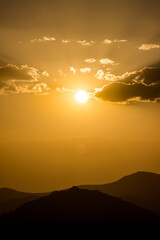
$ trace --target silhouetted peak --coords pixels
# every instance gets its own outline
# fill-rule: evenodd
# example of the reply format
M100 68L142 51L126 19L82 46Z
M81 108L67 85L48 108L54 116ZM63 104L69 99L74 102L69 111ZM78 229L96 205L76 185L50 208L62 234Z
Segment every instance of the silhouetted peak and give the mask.
M143 171L139 171L137 172L136 172L132 175L156 175L156 173L148 172Z
M117 182L123 180L134 179L138 179L136 180L141 179L139 180L144 179L148 178L146 179L150 178L153 179L158 177L159 179L160 175L160 174L153 173L151 172L140 171L136 172L132 174L125 176L118 180Z
M143 222L150 223L159 221L159 218L155 215L142 208L139 207L131 203L127 202L115 197L113 197L96 190L79 189L79 187L73 186L72 188L60 191L53 192L51 195L34 200L24 204L19 208L12 212L6 214L1 217L0 221L8 226L8 223L19 225L20 223L24 226L30 224L34 226L46 226L68 226L86 226L106 226L110 225L113 226L116 224L126 223L135 224Z
M76 186L74 186L69 189L73 191L81 190Z

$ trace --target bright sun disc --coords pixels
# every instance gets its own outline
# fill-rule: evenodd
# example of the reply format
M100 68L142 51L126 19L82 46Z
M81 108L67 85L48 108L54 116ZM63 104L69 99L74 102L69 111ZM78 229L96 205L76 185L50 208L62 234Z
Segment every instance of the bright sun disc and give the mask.
M88 93L87 95L86 91L80 90L82 91L78 91L76 94L76 100L80 103L85 103L88 99Z

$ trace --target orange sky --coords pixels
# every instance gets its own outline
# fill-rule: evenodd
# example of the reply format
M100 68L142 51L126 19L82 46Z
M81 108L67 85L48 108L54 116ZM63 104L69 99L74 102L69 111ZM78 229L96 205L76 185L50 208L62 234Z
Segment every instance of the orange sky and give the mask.
M160 165L159 161L160 151L160 66L159 62L160 50L159 13L159 1L155 0L151 2L142 0L138 1L116 0L111 1L95 0L92 5L89 0L83 1L64 0L54 1L15 1L7 0L0 3L0 99L0 130L1 134L0 145L0 187L9 187L25 191L39 192L65 188L74 185L92 183L96 184L110 182L135 171L151 171L160 173ZM76 92L81 89L86 91L89 97L88 101L83 104L78 103L75 98Z

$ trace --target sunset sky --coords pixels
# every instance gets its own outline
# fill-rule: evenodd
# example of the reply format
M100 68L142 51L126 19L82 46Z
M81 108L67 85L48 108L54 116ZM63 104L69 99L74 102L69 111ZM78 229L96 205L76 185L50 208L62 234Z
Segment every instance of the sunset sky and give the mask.
M149 171L160 173L160 27L160 0L154 0L120 0L52 0L14 0L0 0L0 134L0 187L8 187L23 191L42 192L66 188L74 185L87 184L97 184L111 182L125 175L138 171ZM88 97L87 102L79 103L76 99L76 93L81 90L85 91Z

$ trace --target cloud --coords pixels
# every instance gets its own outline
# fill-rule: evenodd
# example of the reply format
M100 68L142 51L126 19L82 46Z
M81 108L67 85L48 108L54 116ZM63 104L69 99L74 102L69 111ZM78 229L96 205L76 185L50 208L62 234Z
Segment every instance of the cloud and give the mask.
M32 92L32 93L36 94L40 95L38 94L43 95L47 95L48 93L51 89L52 88L48 87L49 86L45 83L40 83L36 84L34 87L33 85Z
M83 46L91 46L96 43L93 41L88 41L84 40L82 41L77 41L77 43Z
M74 92L74 90L72 89L61 87L63 88L58 87L57 89L56 87L56 91L59 93L65 93Z
M101 64L106 65L117 65L117 63L112 60L111 60L107 58L103 58L105 59L101 59L99 60Z
M62 39L61 43L62 42L64 44L65 44L69 43L73 41L72 39Z
M23 93L28 93L43 94L47 94L47 93L50 89L47 85L47 84L42 82L40 78L41 74L38 69L34 68L35 67L30 67L26 65L16 66L17 65L8 64L8 65L0 67L0 95ZM45 74L48 73L44 71L42 74L45 72Z
M90 73L91 72L91 68L87 68L89 67L85 68L80 68L80 72L83 73Z
M104 39L102 42L102 44L106 44L119 43L123 43L128 41L124 39L119 40L115 39L115 40Z
M101 69L99 69L95 75L96 78L100 80L102 80L104 77L104 71Z
M31 67L30 67L26 65L22 65L19 67L15 65L9 64L8 65L0 67L0 81L13 80L19 80L24 81L28 80L33 81L37 81L37 80L39 77L38 69Z
M98 70L94 76L96 76L94 77L100 80L105 80L109 82L111 82L115 81L120 80L120 76L117 76L111 73L110 71L110 67L108 68L106 68L105 71L101 69Z
M123 102L133 98L139 97L140 99L145 100L155 101L156 99L160 97L160 85L158 86L148 86L141 83L128 84L117 82L118 83L113 83L106 86L102 89L102 91L96 93L96 97L98 97L106 101L117 102Z
M115 81L114 82L104 86L103 88L97 90L96 88L95 93L96 98L100 98L105 101L115 102L119 102L123 103L124 102L128 103L135 102L158 102L158 101L160 97L160 68L152 68L147 67L140 70L128 73L128 72L124 74L121 76L116 77Z
M106 39L101 43L107 44L111 44L112 42L112 40Z
M63 70L62 69L58 69L58 73L62 78L63 74Z
M70 70L70 72L74 73L72 74L75 75L77 71L74 67L73 67L71 65Z
M92 58L87 59L83 60L87 63L95 63L96 61L96 59Z
M117 76L113 74L109 71L107 71L104 76L104 79L107 81L112 82L117 80Z
M137 48L140 50L142 50L147 51L152 49L156 49L160 48L160 44L143 44Z
M49 77L49 73L45 71L43 71L42 74L43 76L48 77Z
M131 72L127 72L121 76L120 75L117 79L124 82L129 84L130 83L142 83L148 85L159 85L160 83L160 68L152 67L145 67L140 70Z
M82 46L91 46L95 44L96 42L92 40L88 41L84 40L80 40L68 39L63 39L59 41L63 44L67 44L71 42L75 42L81 45ZM54 37L50 37L44 36L41 38L36 38L29 41L32 43L41 42L45 43L46 42L52 41L56 41L56 38ZM127 40L123 39L118 40L118 39L111 40L107 39L105 39L100 43L105 44L106 44L121 43L127 42ZM22 41L19 41L19 43L22 43Z
M35 84L31 83L26 83L9 81L3 88L0 88L0 95L18 94L23 94L27 93L29 94L44 95L48 95L49 91L51 90L46 83L39 83Z
M42 38L36 39L36 38L31 40L32 43L39 42L44 42L53 41L57 40L53 37L49 37L43 36Z
M124 39L118 40L116 39L112 41L115 43L123 43L128 41Z

